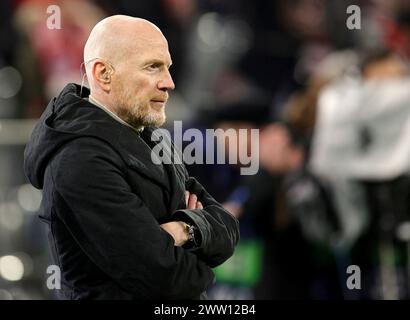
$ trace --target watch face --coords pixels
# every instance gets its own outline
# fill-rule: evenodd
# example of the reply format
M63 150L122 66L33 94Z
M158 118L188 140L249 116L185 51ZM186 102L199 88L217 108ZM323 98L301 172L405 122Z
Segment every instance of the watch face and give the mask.
M195 231L195 226L188 224L186 224L189 237L189 241L193 242L196 246Z

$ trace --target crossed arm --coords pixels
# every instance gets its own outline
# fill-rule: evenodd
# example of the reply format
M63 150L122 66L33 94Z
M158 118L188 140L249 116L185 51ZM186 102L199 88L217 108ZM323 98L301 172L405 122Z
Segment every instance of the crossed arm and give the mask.
M80 138L65 148L53 160L50 173L55 184L54 199L60 209L57 214L87 256L119 285L136 297L178 299L197 297L213 283L214 277L211 268L223 262L232 254L239 237L238 222L215 201L195 179L187 176L185 186L187 191L185 194L187 207L172 214L176 221L160 225L141 199L131 189L123 175L122 160L110 146L92 138ZM197 226L201 234L201 245L193 250L186 250L180 247L187 241L187 235L182 221L188 221Z
M188 240L188 233L186 227L186 223L181 221L174 221L166 223L160 225L161 228L170 234L173 238L176 246L183 246ZM187 209L203 209L202 203L200 202L195 194L190 194L189 191L185 191L185 200Z
M56 215L64 224L74 239L91 261L118 285L138 299L195 299L215 281L211 268L194 254L176 245L174 239L166 230L170 225L161 228L151 212L139 196L133 193L123 175L122 160L110 146L92 138L79 138L63 149L53 160L48 173L55 185L53 195ZM182 235L178 231L178 244L183 242Z

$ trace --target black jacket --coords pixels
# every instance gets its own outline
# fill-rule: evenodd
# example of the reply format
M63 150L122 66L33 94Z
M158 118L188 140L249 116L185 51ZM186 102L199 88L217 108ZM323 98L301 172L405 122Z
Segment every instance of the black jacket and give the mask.
M150 136L154 128L147 128L140 134L115 120L104 111L79 96L80 89L78 85L68 84L58 96L52 100L38 122L25 149L25 172L31 183L37 188L44 189L40 218L48 224L50 244L55 264L61 268L61 282L63 297L73 299L195 299L215 281L211 268L222 263L232 255L239 238L238 221L217 203L196 180L188 175L184 165L170 164L155 165L151 159ZM193 250L174 246L173 238L158 225L170 220L185 220L194 223L200 231L200 247ZM205 209L188 210L185 205L184 190L197 194ZM89 91L83 88L83 96L89 96Z

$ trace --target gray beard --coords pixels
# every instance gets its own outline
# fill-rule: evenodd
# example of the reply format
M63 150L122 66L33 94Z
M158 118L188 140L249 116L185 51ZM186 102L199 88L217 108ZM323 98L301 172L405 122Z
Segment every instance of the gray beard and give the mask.
M133 127L137 129L150 126L159 127L165 122L165 118L164 120L160 120L156 117L154 117L150 116L149 112L137 112L137 114L132 112L127 108L123 107L119 107L116 111L117 111L117 115L124 121Z

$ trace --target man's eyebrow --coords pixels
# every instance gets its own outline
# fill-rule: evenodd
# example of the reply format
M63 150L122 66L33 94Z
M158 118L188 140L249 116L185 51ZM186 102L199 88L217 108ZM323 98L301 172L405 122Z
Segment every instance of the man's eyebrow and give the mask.
M147 65L148 64L153 64L166 65L165 61L158 59L152 59L148 60L145 64ZM171 60L168 66L169 67L171 66L173 62Z

